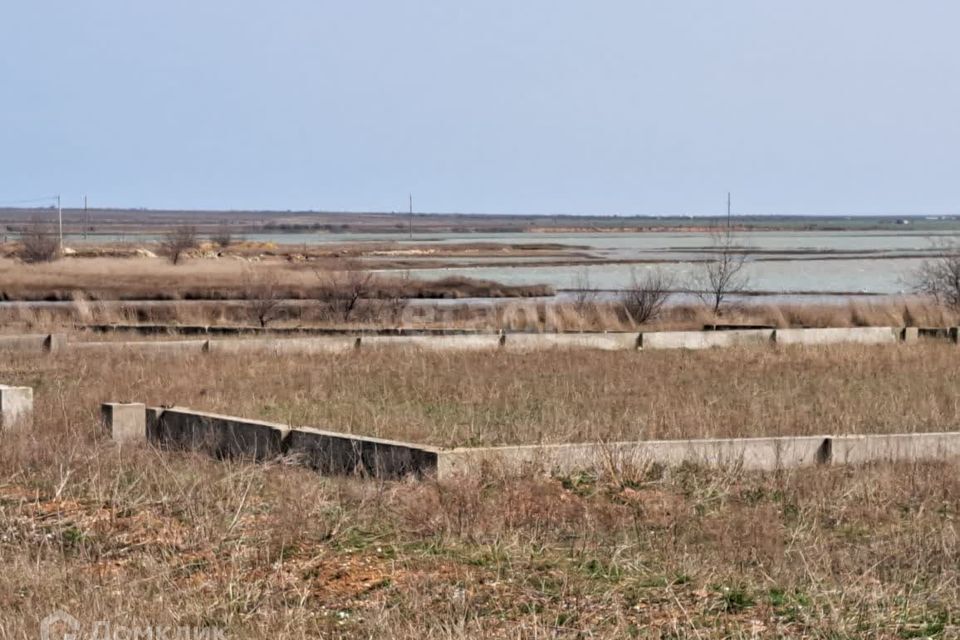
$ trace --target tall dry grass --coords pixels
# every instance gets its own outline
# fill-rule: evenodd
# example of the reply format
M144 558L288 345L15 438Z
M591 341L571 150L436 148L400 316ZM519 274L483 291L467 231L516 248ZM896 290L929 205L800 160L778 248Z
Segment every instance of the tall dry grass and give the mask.
M0 382L34 386L39 404L78 424L95 422L100 402L123 400L190 407L281 422L445 446L578 442L709 437L954 430L960 427L960 369L956 368L957 349L947 342L883 347L838 345L822 348L750 348L692 352L597 352L578 350L525 353L493 352L432 353L365 350L336 356L225 356L212 354L164 358L118 354L60 354L48 358L8 355L0 363Z
M947 637L956 630L960 595L960 548L955 523L960 514L960 475L956 464L879 465L812 469L766 474L680 469L636 468L617 476L588 472L571 477L502 479L494 475L450 482L376 482L327 477L277 464L262 466L107 443L92 417L79 416L70 405L49 402L75 393L70 382L54 379L44 389L34 430L5 437L0 457L0 639L39 638L39 620L62 608L81 620L87 632L99 620L118 628L194 627L219 629L225 637L500 638L745 637L836 638ZM82 387L93 370L87 368L73 383Z
M248 296L250 274L274 281L279 297L287 299L317 299L327 288L326 275L352 272L366 268L361 262L339 259L329 259L308 264L292 263L280 259L248 260L235 255L218 259L193 260L178 266L159 259L135 258L98 258L70 259L30 265L9 259L0 259L0 289L4 300L72 300L78 298L101 300L241 300ZM553 290L542 285L514 286L460 277L452 277L431 281L415 280L392 274L377 273L367 293L372 297L403 295L410 298L427 297L450 298L550 295Z

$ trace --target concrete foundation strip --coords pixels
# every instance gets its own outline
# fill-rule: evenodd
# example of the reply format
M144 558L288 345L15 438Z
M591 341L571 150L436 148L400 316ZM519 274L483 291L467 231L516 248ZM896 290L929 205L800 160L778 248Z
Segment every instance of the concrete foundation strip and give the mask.
M396 348L461 351L502 350L523 352L554 349L588 349L612 351L675 349L703 349L768 344L800 345L859 344L890 344L900 342L915 342L920 338L948 340L954 343L960 342L960 328L874 327L799 329L755 329L711 331L556 333L451 333L447 335L341 335L281 338L269 337L222 339L198 339L85 342L68 342L66 334L0 335L0 352L36 353L74 351L83 352L115 352L178 356L205 353L271 353L276 354L345 353L361 348Z
M149 441L164 448L203 451L217 458L235 458L259 461L282 459L306 466L328 475L363 475L384 478L398 478L410 475L446 479L489 471L511 474L528 472L566 475L596 468L617 469L649 465L677 466L687 463L715 467L765 471L834 464L859 464L872 462L945 460L960 457L960 432L829 436L775 437L510 446L449 449L214 414L179 407L149 408L142 404L103 404L104 426L114 439L124 443Z
M595 333L513 333L491 334L332 336L325 337L225 339L215 340L200 339L164 341L100 342L74 342L58 347L86 351L116 351L132 353L181 355L195 353L265 353L284 354L307 353L345 353L357 349L405 348L410 349L463 351L502 350L523 352L558 348L618 351L675 349L695 350L769 344L786 345L878 344L911 343L922 337L948 339L955 343L960 342L960 332L957 328L921 329L914 327L856 327L850 328L798 329L757 329L714 331L617 332Z

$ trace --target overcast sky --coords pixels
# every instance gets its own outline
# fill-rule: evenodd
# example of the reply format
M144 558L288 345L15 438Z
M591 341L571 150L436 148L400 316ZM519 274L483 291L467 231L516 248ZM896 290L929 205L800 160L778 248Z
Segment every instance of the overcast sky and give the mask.
M411 191L417 210L536 213L706 214L723 212L728 189L740 213L960 213L960 2L913 0L695 1L679 0L270 0L29 0L0 5L0 204L59 192L73 206L87 193L95 205L199 208L369 210L402 210Z

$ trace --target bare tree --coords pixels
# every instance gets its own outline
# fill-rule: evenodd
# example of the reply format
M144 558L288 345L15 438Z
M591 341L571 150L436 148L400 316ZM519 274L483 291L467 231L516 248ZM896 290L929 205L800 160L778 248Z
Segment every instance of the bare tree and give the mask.
M227 249L233 242L233 236L231 228L226 224L221 224L210 236L210 240L222 249Z
M374 292L375 278L372 272L361 270L355 265L344 262L340 262L331 269L314 271L321 282L318 298L329 305L332 312L343 322L347 322L351 319L363 300L371 296Z
M915 293L931 297L939 304L955 309L960 309L960 244L944 242L936 246L936 255L924 261L912 276L911 287Z
M631 285L620 294L620 302L624 309L634 322L638 324L644 324L654 320L658 317L672 293L675 278L658 268L647 272L639 279L635 272L631 271Z
M191 225L182 225L172 229L164 234L160 243L160 250L174 265L178 264L180 260L186 252L195 249L199 246L197 232L195 227Z
M20 256L23 261L29 263L49 262L57 260L61 255L59 238L55 227L51 224L45 224L38 220L34 220L21 236L21 247Z
M276 319L283 304L282 297L278 281L275 274L258 272L249 269L244 271L245 296L254 315L257 319L261 328L265 328L270 321Z
M694 288L697 294L705 304L709 305L714 313L720 314L723 304L730 296L746 291L749 286L749 276L744 270L750 254L741 247L737 246L734 234L729 227L723 231L713 235L713 244L710 257L702 263L702 271L695 277Z

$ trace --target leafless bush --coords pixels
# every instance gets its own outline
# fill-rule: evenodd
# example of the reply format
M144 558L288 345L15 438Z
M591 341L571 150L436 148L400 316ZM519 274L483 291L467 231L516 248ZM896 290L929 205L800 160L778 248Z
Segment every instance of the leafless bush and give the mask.
M713 236L712 256L703 263L701 273L695 277L694 288L701 300L710 307L715 314L720 314L723 305L729 296L744 292L749 288L749 276L744 270L748 257L748 252L737 246L735 237L729 228Z
M620 301L624 309L633 321L638 324L643 324L655 320L660 314L663 307L671 295L674 279L668 274L659 269L655 269L646 273L639 279L634 271L631 275L631 285L620 294Z
M244 272L245 294L251 309L261 328L266 327L268 323L276 318L283 303L280 289L276 276L271 273L266 274L247 270Z
M333 315L338 319L344 322L349 322L352 318L364 299L369 298L374 291L375 278L372 272L360 270L356 265L344 262L332 265L330 269L316 271L317 277L322 281L318 296L320 300L327 303Z
M911 285L915 293L933 298L937 303L955 310L960 309L960 246L955 243L942 243L938 248L935 256L923 262L913 275Z
M573 281L573 293L574 307L577 312L582 314L592 307L597 296L597 290L591 283L588 270L584 269L577 273Z
M233 242L233 236L232 231L228 225L225 224L218 227L216 231L210 235L210 240L222 249L227 249Z
M22 246L20 256L24 262L31 263L51 262L57 260L61 255L59 239L57 232L53 225L45 224L35 220L21 236L21 242Z
M165 233L160 243L160 250L174 265L178 264L185 253L198 247L198 238L196 228L191 225L183 225L172 229Z

